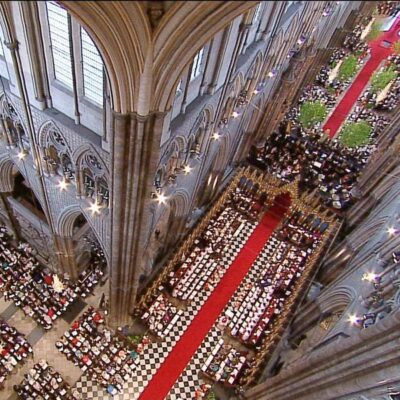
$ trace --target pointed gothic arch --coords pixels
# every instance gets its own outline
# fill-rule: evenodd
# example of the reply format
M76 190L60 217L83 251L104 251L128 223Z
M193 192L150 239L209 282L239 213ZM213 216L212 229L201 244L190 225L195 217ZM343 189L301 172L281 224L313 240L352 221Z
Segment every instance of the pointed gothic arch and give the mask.
M95 240L102 251L107 262L107 265L109 265L109 255L106 246L98 232L92 220L85 210L81 206L77 205L72 205L63 209L58 216L55 225L55 230L56 234L62 237L70 238L73 239L74 235L75 224L78 218L83 218L88 225L90 229L90 233L94 235Z
M93 146L89 144L86 144L76 149L72 156L76 166L76 174L77 192L79 196L91 199L104 207L108 207L109 201L109 174L108 169L101 157Z
M12 160L8 155L2 155L0 159L0 192L12 192L14 187L14 180L13 171L16 167L17 168L15 164Z
M76 167L72 157L72 152L67 140L55 123L51 120L43 123L39 129L38 134L38 140L44 168L45 172L51 175L58 175L62 176L67 180L71 180L75 181L75 175Z
M2 125L5 136L9 147L18 147L22 150L30 150L30 141L27 134L26 135L27 130L23 119L14 103L3 93L0 96L0 117L2 120Z
M326 314L329 313L340 312L344 312L350 304L357 299L357 293L354 287L346 286L340 286L326 292L323 292L317 299L321 312Z

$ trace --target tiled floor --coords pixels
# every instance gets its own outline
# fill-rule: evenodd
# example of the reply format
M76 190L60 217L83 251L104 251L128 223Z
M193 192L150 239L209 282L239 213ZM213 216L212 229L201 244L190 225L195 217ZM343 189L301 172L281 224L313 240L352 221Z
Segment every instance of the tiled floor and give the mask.
M151 343L140 357L138 366L132 379L125 383L122 393L113 397L107 394L104 389L91 380L89 374L85 374L62 354L56 350L55 344L68 328L71 322L79 317L89 305L97 307L104 288L96 288L95 295L83 300L85 302L72 308L66 315L56 321L52 330L45 332L40 329L32 319L24 315L21 310L11 308L9 303L0 298L0 313L10 314L9 323L32 340L34 355L29 361L6 381L6 390L1 392L1 398L11 400L15 398L12 387L22 381L24 373L41 359L46 359L63 377L70 385L75 387L83 399L98 400L129 400L138 399L141 393L201 308L210 294L203 292L183 310L181 317L164 340ZM169 393L168 400L191 400L194 390L203 382L198 375L202 365L218 339L222 336L222 332L214 326L209 333ZM227 270L246 241L251 234L255 226L248 225L224 252L221 264ZM255 265L251 273L258 273L262 263L262 258L260 262Z
M45 359L51 363L70 385L74 385L82 374L81 370L63 357L55 348L55 342L59 339L70 324L61 318L56 321L53 328L49 331L45 331L32 319L24 314L22 310L14 306L12 302L6 302L2 297L0 300L0 317L7 320L8 323L26 336L33 349L33 357L29 358L26 364L15 369L5 382L5 389L0 392L0 399L15 399L16 395L13 390L13 386L20 383L23 379L25 373L36 363L41 359ZM84 304L85 309L88 306Z
M182 314L181 317L165 339L159 342L154 342L149 345L141 356L138 367L131 381L125 383L122 393L113 397L109 396L101 387L91 380L86 374L82 376L75 386L84 399L104 400L113 398L115 400L129 400L138 399L141 393L189 325L201 308L208 297L210 293L203 293L191 303ZM209 347L213 345L214 341L221 334L217 329L213 329L207 337L198 351L199 357L194 356L192 360L182 375L176 383L170 394L171 399L182 400L191 400L194 389L199 383L199 379L197 374L201 367L204 357L209 351ZM241 247L248 239L255 227L249 224L242 231L235 241L229 248L225 250L221 265L227 269L236 257Z

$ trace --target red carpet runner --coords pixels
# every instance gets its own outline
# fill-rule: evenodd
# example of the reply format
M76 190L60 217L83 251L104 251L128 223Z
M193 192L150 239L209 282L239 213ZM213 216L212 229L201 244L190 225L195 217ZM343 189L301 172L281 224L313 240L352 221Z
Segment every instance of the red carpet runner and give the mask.
M141 400L161 400L165 398L212 327L223 310L225 306L249 270L274 230L281 220L288 207L290 202L286 196L280 199L277 199L275 204L266 214L262 220L258 225L224 276L180 339L165 360L139 398Z
M397 33L400 23L400 18L397 18L391 29L370 43L371 51L370 59L366 63L340 102L322 129L325 131L329 129L329 136L332 138L337 132L348 115L370 79L374 71L380 66L381 62L389 56L392 52L392 44L398 40ZM384 40L391 42L390 47L386 48L381 45Z

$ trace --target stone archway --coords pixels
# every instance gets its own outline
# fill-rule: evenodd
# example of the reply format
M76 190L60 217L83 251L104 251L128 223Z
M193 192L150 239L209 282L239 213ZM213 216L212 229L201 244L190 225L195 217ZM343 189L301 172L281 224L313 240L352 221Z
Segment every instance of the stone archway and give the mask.
M60 214L56 222L56 233L55 237L56 245L62 256L61 263L65 271L75 278L81 270L85 268L90 257L97 251L105 260L105 264L109 267L109 256L102 240L91 220L81 207L74 205L64 209Z
M14 176L13 171L16 167L14 163L8 155L4 155L0 160L0 192L12 192L14 187Z

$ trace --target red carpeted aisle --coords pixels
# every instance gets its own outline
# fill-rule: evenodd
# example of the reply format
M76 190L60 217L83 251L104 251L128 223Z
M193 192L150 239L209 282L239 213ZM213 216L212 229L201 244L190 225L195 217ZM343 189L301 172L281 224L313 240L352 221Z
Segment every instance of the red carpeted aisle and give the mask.
M256 259L272 233L279 223L287 210L290 203L289 196L282 196L275 201L275 205L267 212L250 237L218 285L203 306L188 328L149 383L140 396L140 400L161 400L165 398L175 383L215 322Z
M362 69L326 123L323 128L325 131L329 130L329 134L331 138L335 135L348 115L370 79L374 71L380 66L381 62L389 56L392 52L392 47L387 48L382 46L382 42L385 40L392 43L399 40L397 33L400 23L400 19L397 18L391 29L383 34L376 40L370 43L371 51L371 56Z

